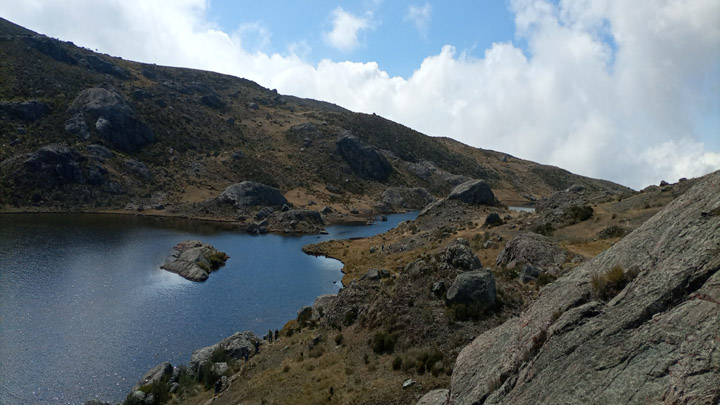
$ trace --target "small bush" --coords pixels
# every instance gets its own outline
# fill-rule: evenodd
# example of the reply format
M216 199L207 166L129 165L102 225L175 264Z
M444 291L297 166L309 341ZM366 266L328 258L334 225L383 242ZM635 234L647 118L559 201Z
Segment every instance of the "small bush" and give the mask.
M334 340L335 340L336 345L342 345L344 340L344 336L341 334L337 334Z
M220 267L225 264L225 263L229 257L225 252L218 251L208 256L208 259L212 268L214 269L218 269Z
M540 288L555 281L556 279L555 277L550 274L546 272L542 272L535 281L535 287L539 289Z
M536 226L531 229L532 232L546 236L551 236L555 229L551 223L547 222Z
M392 353L395 344L397 340L397 336L393 334L386 331L377 331L373 337L371 342L374 352L378 354L388 353Z
M594 296L602 300L610 300L626 287L625 286L637 276L638 272L636 268L632 268L626 272L620 266L616 266L604 273L594 275L591 279L591 287Z
M402 357L398 356L396 356L393 361L392 365L392 369L396 371L400 369L402 366L403 361Z
M458 322L462 322L472 320L478 320L485 314L485 310L481 304L477 303L473 303L467 304L457 303L449 306L446 310L446 314L451 321Z
M582 206L573 206L568 209L565 214L572 224L578 223L586 220L592 217L594 211L593 208L587 205Z

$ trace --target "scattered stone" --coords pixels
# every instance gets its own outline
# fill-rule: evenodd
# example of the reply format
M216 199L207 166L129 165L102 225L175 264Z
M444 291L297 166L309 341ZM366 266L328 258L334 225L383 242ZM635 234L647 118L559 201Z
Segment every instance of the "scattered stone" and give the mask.
M147 99L151 99L153 96L151 93L143 89L135 89L132 94L133 98L139 101L142 101Z
M283 204L282 208L281 206L281 211L284 212L286 212L290 210L290 208L287 204Z
M274 211L275 210L271 207L264 207L258 211L255 217L259 221L264 219L270 216Z
M445 389L436 389L429 392L422 397L415 405L445 405L450 397L449 390Z
M321 209L321 213L325 215L329 214L333 212L333 210L332 208L328 206L324 206L322 210Z
M495 213L492 213L488 214L485 220L485 225L488 226L494 226L499 225L503 222L502 221L499 215L500 214Z
M478 257L474 254L467 241L461 237L449 243L443 254L443 261L456 268L467 271L481 269L482 265Z
M388 221L388 217L384 214L379 216L379 220L382 222L386 222Z
M525 264L521 271L520 278L523 283L527 283L535 280L539 277L542 272L542 269L533 266L529 264Z
M661 187L667 186L670 184L667 181L663 180L659 183L660 188Z
M361 277L361 279L375 280L379 280L380 279L380 275L378 270L373 268L367 271L366 274Z
M359 214L359 210L356 208L352 208L350 211L350 213L354 215L358 215Z
M404 381L402 386L404 390L405 389L411 387L416 384L416 381L412 379L408 379Z
M125 69L121 67L107 61L101 57L97 55L88 54L84 56L81 62L91 69L101 73L108 74L115 76L122 79L127 79L131 77L130 73Z
M446 298L449 304L478 304L483 308L490 308L494 306L496 301L496 289L494 277L490 270L485 269L464 272L458 275L448 290L446 296Z
M439 281L432 284L431 291L433 293L437 296L439 296L446 292L446 288L445 284L443 281Z
M336 194L343 194L343 190L335 185L329 184L327 185L326 186L326 190L331 193Z
M231 158L235 160L241 160L244 156L243 152L241 151L235 151L231 154Z
M251 102L246 105L246 107L249 109L254 110L258 110L259 108L258 104L254 103L255 102Z
M493 206L497 204L497 202L493 193L488 184L482 180L471 180L455 187L447 198L450 199L457 199L465 203L475 205L484 205Z
M175 247L172 254L160 268L176 273L185 278L192 281L205 281L211 272L216 270L223 266L229 257L223 252L219 251L210 245L196 240L189 240L178 243Z
M582 185L576 184L571 185L566 191L569 192L573 193L577 193L581 192L585 190L585 187Z

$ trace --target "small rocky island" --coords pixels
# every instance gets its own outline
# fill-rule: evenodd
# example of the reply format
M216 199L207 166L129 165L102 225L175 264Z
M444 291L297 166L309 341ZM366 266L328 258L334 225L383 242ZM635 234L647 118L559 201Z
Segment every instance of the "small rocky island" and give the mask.
M218 269L225 264L229 257L225 252L221 252L210 245L197 240L188 240L179 243L175 246L172 254L160 268L177 274L191 281L204 281L208 278L210 273Z

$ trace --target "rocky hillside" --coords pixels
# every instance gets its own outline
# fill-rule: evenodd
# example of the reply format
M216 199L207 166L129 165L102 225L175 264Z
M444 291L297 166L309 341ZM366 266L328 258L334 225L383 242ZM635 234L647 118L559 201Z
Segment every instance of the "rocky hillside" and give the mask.
M692 188L611 248L545 288L537 300L522 314L483 334L462 350L455 364L449 391L433 393L440 400L424 402L437 404L516 403L673 403L716 404L720 399L720 345L718 341L720 326L720 171L705 177Z
M39 35L0 19L0 207L3 211L34 210L112 211L128 210L165 215L184 215L197 218L248 219L262 206L248 207L228 206L218 199L227 186L249 180L281 190L290 207L317 209L327 206L337 214L331 221L347 220L344 215L413 208L418 204L382 201L386 188L423 188L429 195L444 196L455 186L469 179L482 179L489 183L502 204L523 204L576 184L613 193L630 193L630 189L607 182L578 176L558 168L540 165L497 152L471 148L448 139L429 137L378 116L350 112L332 104L282 95L240 78L208 72L136 63L97 53L69 43Z

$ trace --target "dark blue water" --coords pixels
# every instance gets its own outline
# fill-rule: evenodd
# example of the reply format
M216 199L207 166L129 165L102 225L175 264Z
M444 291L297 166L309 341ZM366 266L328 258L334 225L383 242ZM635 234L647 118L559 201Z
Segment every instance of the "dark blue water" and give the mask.
M310 305L318 295L338 292L340 286L342 263L333 259L304 255L301 246L324 240L369 236L383 232L417 215L410 213L390 216L389 221L367 226L337 226L328 228L329 235L294 237L267 235L253 237L240 232L192 222L105 215L0 215L0 404L31 403L79 403L95 398L112 401L120 401L145 371L164 360L175 364L186 363L194 349L213 344L237 331L250 330L262 335L269 329L280 329L303 306ZM191 282L159 268L175 244L185 239L200 239L229 254L231 260L204 283Z

